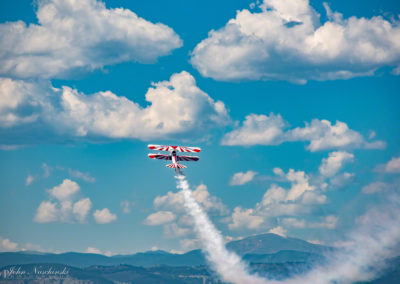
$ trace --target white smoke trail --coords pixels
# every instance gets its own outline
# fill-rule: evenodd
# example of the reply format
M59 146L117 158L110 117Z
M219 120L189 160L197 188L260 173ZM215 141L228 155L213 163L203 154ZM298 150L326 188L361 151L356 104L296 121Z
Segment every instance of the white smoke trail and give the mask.
M270 282L256 275L251 275L248 271L248 267L237 254L226 249L221 233L217 230L201 207L194 198L187 182L185 179L178 180L178 187L182 189L181 193L182 193L184 200L184 205L188 212L194 220L195 230L203 246L207 259L212 265L214 269L220 276L223 281L238 284L265 284Z
M330 283L352 283L360 281L369 281L375 279L386 265L385 261L391 257L399 256L398 246L400 242L400 197L396 194L392 194L386 200L384 204L368 210L359 220L360 224L350 235L349 240L352 244L350 248L327 257L331 260L325 265L320 267L316 267L304 276L288 280L288 284L307 283L323 284Z
M370 210L360 219L361 225L351 233L349 241L355 244L348 249L334 253L328 256L329 260L324 266L317 266L305 274L289 279L277 281L264 279L257 275L250 274L248 265L242 261L238 255L226 249L221 233L217 230L208 217L194 198L186 180L180 179L178 184L184 199L184 205L188 212L194 220L195 230L201 242L207 258L213 268L220 276L223 281L238 284L326 284L339 283L344 284L362 281L373 280L384 266L386 258L397 256L393 250L400 241L400 197L395 194L389 198L385 205Z

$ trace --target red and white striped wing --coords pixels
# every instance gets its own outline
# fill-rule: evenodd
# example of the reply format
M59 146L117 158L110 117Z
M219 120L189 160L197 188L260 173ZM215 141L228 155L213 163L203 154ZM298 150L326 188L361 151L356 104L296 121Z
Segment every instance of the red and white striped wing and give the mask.
M148 157L152 159L168 160L171 160L171 156L170 155L154 154L148 154Z
M178 151L183 152L195 153L199 153L201 150L201 148L197 147L190 147L180 146L176 146Z
M171 151L175 150L181 152L197 153L201 151L201 148L197 147L176 146L160 145L154 145L150 144L149 146L148 144L148 148L152 150L165 151Z
M198 161L199 159L199 157L195 156L177 156L177 160L180 161Z

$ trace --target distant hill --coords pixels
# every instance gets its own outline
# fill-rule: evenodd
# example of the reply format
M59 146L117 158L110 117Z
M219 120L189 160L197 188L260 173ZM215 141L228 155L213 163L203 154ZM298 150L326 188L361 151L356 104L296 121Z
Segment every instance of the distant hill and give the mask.
M94 265L113 266L123 264L146 267L150 267L158 265L179 266L197 266L206 264L205 258L201 250L195 250L182 254L174 254L163 251L152 251L127 255L117 255L109 257L103 255L86 253L78 253L72 252L59 254L27 252L10 252L0 253L0 266L16 264L43 263L58 263L78 267L86 267ZM270 263L282 263L292 261L311 261L320 260L324 252L332 250L333 249L328 247L312 244L302 240L293 238L286 238L273 234L263 234L228 243L227 247L236 252L249 262Z
M313 244L300 239L287 237L287 238L271 233L267 233L248 237L241 240L234 241L227 243L227 248L234 251L240 255L251 254L272 254L276 253L280 251L298 251L316 254L323 254L327 252L332 251L333 248L325 246Z

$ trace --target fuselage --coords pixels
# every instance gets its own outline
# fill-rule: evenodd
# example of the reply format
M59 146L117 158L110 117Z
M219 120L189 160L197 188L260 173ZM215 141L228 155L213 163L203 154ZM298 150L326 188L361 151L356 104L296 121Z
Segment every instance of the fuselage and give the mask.
M177 155L175 150L171 151L171 157L172 163L176 165L177 163L178 165L177 159Z

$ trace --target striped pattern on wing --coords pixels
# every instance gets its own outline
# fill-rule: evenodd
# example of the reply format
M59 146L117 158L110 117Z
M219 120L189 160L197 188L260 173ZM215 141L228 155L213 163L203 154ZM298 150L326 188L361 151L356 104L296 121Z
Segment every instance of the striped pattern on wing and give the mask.
M156 154L148 154L148 157L152 159L168 160L171 160L171 156L170 155Z
M177 160L180 161L198 161L199 159L199 157L195 156L177 156Z
M171 151L175 150L180 152L197 153L201 151L201 148L197 147L176 146L160 145L154 145L150 144L149 146L148 144L148 148L152 150L165 151Z

